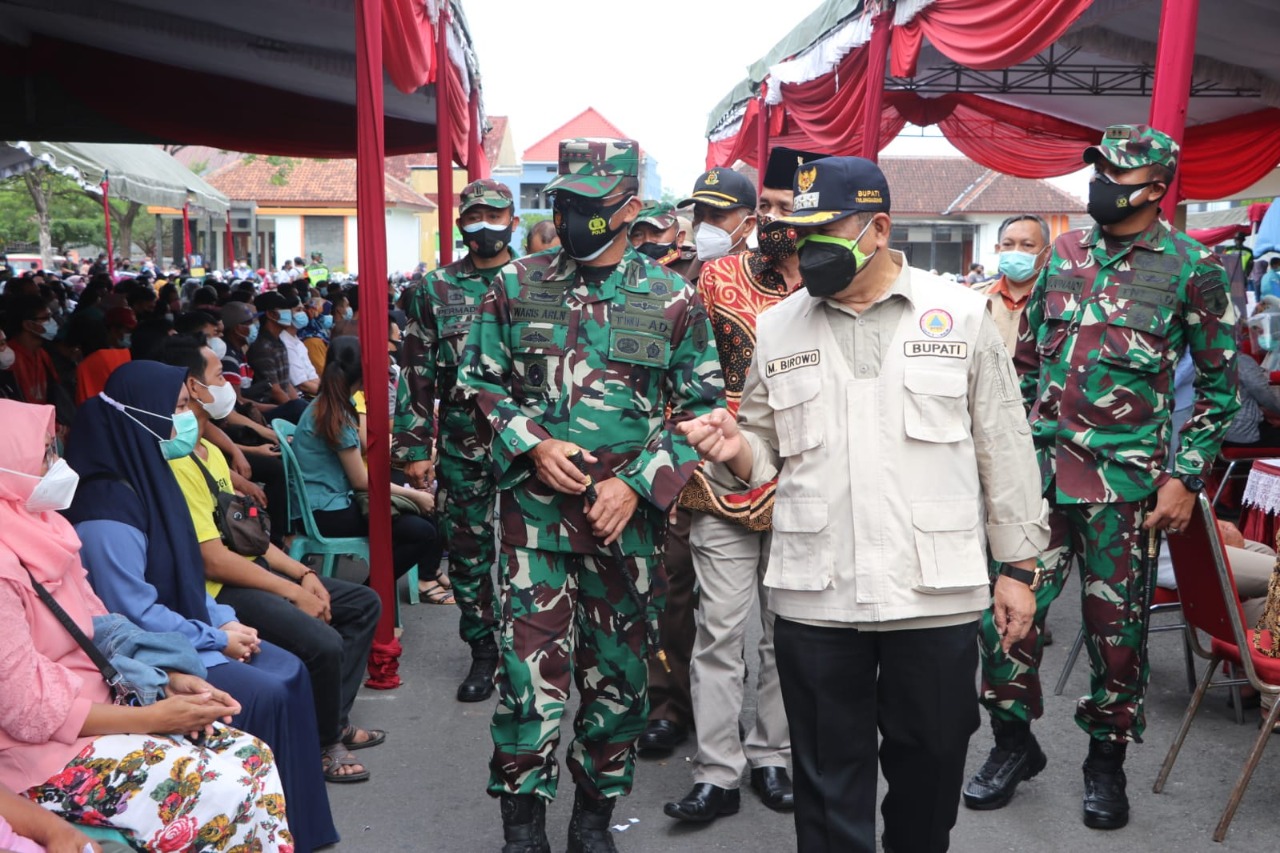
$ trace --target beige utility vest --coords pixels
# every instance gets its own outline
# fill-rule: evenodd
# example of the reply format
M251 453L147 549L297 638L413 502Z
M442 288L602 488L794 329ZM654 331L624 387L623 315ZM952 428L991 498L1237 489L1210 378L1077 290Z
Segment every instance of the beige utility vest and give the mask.
M984 515L969 412L969 375L986 303L985 297L912 268L911 301L897 329L884 342L881 370L876 378L858 380L839 348L822 305L804 295L787 300L759 317L758 364L775 422L782 467L778 482L770 560L765 580L774 609L793 618L843 622L879 622L977 612L989 604Z

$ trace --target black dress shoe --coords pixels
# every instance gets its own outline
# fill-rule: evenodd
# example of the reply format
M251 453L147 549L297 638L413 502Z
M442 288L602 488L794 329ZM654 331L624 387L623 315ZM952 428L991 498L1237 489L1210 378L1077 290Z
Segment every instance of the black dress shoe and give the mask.
M1124 827L1128 823L1129 807L1126 791L1126 778L1123 765L1127 744L1091 740L1089 754L1083 766L1084 781L1083 814L1084 825L1097 829L1116 829Z
M751 772L751 787L756 790L765 806L776 811L787 811L794 808L794 799L793 786L786 768L773 766L755 767Z
M740 793L738 789L727 789L707 783L696 783L690 793L681 800L667 803L664 807L664 813L668 816L682 821L704 823L710 822L721 816L736 814L740 807Z
M993 719L992 724L996 742L984 764L969 781L963 790L963 801L968 808L975 810L992 810L1002 808L1012 800L1019 782L1032 778L1045 768L1048 760L1030 731L1029 723L1010 722Z
M637 742L637 748L642 753L657 754L668 754L687 739L688 735L686 728L670 721L664 720L654 720L649 722L645 730Z

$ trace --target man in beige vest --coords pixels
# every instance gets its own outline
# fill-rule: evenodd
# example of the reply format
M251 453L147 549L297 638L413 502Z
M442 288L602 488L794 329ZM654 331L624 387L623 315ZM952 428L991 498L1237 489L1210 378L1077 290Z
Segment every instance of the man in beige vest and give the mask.
M707 473L725 486L753 487L778 478L766 586L774 618L776 659L791 735L797 844L800 853L874 853L877 763L889 784L882 808L884 850L902 853L942 853L955 821L969 738L979 725L976 688L978 618L992 599L1006 647L1027 634L1035 608L1033 590L1041 580L1036 559L1050 538L1035 456L1012 364L982 297L908 265L902 253L890 249L889 188L877 165L861 158L833 157L806 164L795 173L794 214L781 219L797 229L800 267L805 287L759 317L757 344L736 421L720 409L678 427L710 464ZM992 584L987 547L1002 564Z
M988 297L993 318L1010 355L1015 351L1020 319L1039 274L1048 259L1050 244L1050 228L1042 218L1033 214L1018 214L1008 218L1001 224L996 249L999 255L999 277L993 281L977 283L973 288Z

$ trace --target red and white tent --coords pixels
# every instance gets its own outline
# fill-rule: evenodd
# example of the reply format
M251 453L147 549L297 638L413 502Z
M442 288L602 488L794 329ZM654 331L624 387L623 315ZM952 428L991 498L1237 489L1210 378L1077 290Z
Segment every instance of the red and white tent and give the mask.
M1280 54L1273 47L1280 39L1280 9L1270 0L947 0L828 0L753 67L749 76L711 112L707 164L757 163L761 149L777 144L873 157L905 124L932 125L969 158L1004 173L1035 179L1059 175L1081 168L1081 148L1098 140L1102 128L1114 123L1151 123L1184 143L1178 198L1211 199L1231 195L1265 177L1280 161Z

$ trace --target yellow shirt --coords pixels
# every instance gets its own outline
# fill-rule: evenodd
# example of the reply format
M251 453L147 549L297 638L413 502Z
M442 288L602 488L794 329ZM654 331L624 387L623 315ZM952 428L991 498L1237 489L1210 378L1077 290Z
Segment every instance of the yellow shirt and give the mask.
M214 518L216 503L207 481L196 462L187 457L169 461L171 469L182 492L192 519L197 539L201 543L215 539L220 539L221 535ZM216 482L221 491L233 492L229 466L223 453L206 439L200 439L207 452L207 459L203 461L205 468ZM208 580L205 585L209 595L216 599L224 584Z

